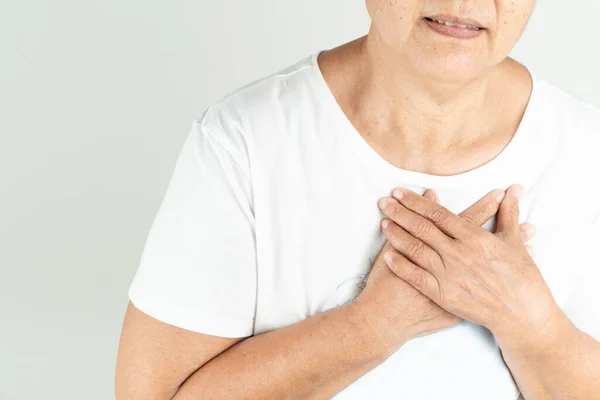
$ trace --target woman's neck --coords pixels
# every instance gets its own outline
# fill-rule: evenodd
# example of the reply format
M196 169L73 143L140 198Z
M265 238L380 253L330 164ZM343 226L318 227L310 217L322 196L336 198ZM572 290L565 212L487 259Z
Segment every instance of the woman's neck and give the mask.
M529 97L529 92L524 88L522 74L519 78L519 64L509 59L484 75L469 82L440 82L411 69L405 60L391 58L390 52L366 36L330 51L330 61L324 63L324 74L330 77L328 81L341 106L358 130L375 149L380 148L402 160L402 167L415 170L436 169L431 163L433 159L443 162L453 159L459 159L478 151L480 159L465 160L465 165L454 165L454 171L467 170L488 161L499 153L511 139L518 126ZM520 80L520 84L516 84L515 79ZM507 102L507 97L515 100ZM400 163L389 160L396 165Z

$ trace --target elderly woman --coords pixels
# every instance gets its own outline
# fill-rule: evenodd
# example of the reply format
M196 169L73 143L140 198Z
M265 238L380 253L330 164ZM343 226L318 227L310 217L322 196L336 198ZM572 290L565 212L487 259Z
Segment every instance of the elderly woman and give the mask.
M219 100L195 120L179 155L168 189L152 226L129 295L131 301L124 322L116 370L116 399L487 399L600 399L600 263L596 252L600 241L600 181L591 179L600 169L600 111L566 94L508 56L529 20L536 0L454 1L426 0L366 0L372 23L369 34L333 49L316 52Z

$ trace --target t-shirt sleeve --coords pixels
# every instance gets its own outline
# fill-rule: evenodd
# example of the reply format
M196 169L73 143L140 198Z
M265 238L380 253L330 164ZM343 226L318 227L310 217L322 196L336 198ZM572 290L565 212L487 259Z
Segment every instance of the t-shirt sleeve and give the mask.
M587 260L581 260L586 262L582 269L573 292L563 309L573 323L581 330L600 341L600 252L597 250L600 249L600 214L599 212L592 224L591 234L586 243L586 253Z
M222 129L209 129L200 118L193 122L191 130L181 149L165 194L149 231L137 270L128 291L129 297L134 306L155 319L190 331L224 337L247 337L253 334L256 299L256 267L253 198L248 158L243 156L246 151Z

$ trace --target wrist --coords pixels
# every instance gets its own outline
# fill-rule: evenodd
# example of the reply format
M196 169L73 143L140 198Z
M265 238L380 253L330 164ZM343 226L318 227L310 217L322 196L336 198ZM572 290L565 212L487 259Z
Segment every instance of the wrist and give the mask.
M384 359L389 357L410 339L407 329L403 329L397 326L391 326L389 319L374 311L367 302L361 301L363 300L358 298L344 305L354 329L366 346L372 350L375 356Z
M500 348L504 350L525 351L537 354L543 354L559 346L572 336L576 328L561 309L557 306L555 310L543 318L536 319L535 321L531 320L511 325L505 325L505 329L493 331Z

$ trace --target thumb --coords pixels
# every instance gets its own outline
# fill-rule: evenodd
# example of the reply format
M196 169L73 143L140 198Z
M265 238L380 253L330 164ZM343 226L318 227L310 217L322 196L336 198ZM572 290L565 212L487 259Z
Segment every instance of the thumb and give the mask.
M500 206L498 214L496 233L500 233L505 238L509 238L517 240L521 243L520 236L519 217L520 213L519 206L519 200L523 192L523 185L512 185L507 191L505 197Z

